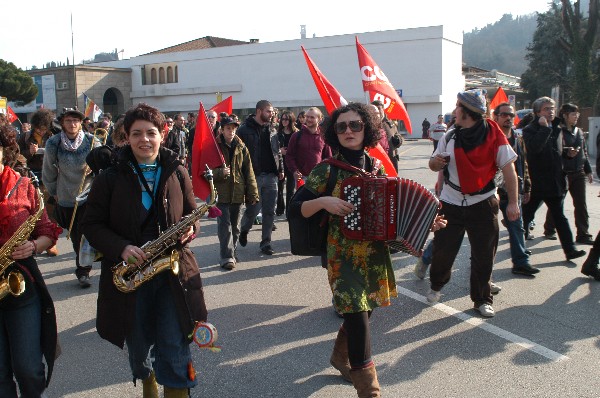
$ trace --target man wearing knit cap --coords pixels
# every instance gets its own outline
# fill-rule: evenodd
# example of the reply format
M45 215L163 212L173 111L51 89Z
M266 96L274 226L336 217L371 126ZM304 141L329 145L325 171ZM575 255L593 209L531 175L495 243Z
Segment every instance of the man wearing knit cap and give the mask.
M499 168L502 172L508 197L507 214L510 221L516 220L520 215L518 200L517 178L513 162L517 159L517 155L496 123L484 117L487 109L485 91L478 89L458 93L456 107L456 122L452 129L443 136L429 161L430 170L437 172L443 170L445 178L440 198L443 203L440 213L447 219L447 227L434 232L433 254L430 272L431 288L426 298L431 304L440 300L442 287L449 282L453 263L460 248L465 232L468 234L471 250L471 263L470 294L475 309L484 317L494 317L493 301L490 289L490 280L498 243L499 230L497 217L499 209L494 177Z

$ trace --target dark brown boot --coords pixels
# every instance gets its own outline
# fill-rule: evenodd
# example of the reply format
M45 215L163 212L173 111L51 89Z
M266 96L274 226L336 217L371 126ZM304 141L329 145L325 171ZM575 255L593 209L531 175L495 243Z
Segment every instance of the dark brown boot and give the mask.
M585 275L593 277L595 280L600 281L600 271L599 267L600 253L593 249L591 249L589 254L582 266L581 272Z
M357 392L359 398L377 398L381 397L380 392L380 388L375 367L374 365L363 369L351 370L350 373L353 385Z
M348 356L347 336L342 328L340 328L337 335L334 346L333 351L330 358L330 364L341 373L342 377L348 382L352 382L350 375L350 370L351 368Z

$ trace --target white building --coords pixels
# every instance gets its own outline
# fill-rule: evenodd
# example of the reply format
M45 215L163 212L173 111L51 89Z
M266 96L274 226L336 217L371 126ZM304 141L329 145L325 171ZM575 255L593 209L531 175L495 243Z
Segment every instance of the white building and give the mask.
M99 63L92 65L121 68L131 68L131 103L145 102L167 112L198 111L200 100L207 109L216 104L216 93L221 93L223 98L233 96L233 106L242 117L253 110L258 100L267 99L277 108L303 109L312 106L323 106L299 46L303 45L319 69L348 101L366 102L359 71L355 40L356 36L388 78L396 90L402 90L402 97L411 119L414 137L421 137L421 123L425 117L434 122L438 114L449 112L455 107L456 94L464 88L465 81L462 72L462 32L451 32L447 26L428 27L311 38L267 43L256 43L173 52L157 52L123 60Z

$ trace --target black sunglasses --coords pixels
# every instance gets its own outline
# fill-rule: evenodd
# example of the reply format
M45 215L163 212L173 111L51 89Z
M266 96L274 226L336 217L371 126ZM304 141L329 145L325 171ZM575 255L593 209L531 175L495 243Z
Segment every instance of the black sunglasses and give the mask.
M514 118L515 116L515 114L514 113L504 112L500 112L498 115L502 117L507 117Z
M364 126L364 122L360 120L353 120L355 121L343 122L339 122L335 124L335 130L336 134L340 135L345 133L348 127L350 128L350 131L356 133L356 132L360 132L363 128Z

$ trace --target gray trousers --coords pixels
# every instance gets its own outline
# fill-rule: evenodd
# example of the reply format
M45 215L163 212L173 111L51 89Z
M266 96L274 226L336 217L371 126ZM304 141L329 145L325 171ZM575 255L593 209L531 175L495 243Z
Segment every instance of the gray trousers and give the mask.
M277 174L273 173L261 173L256 176L260 201L253 205L246 205L246 209L241 221L241 232L248 232L252 227L255 219L262 208L262 235L260 248L270 245L271 241L272 229L274 222L278 188L277 186L278 178Z

